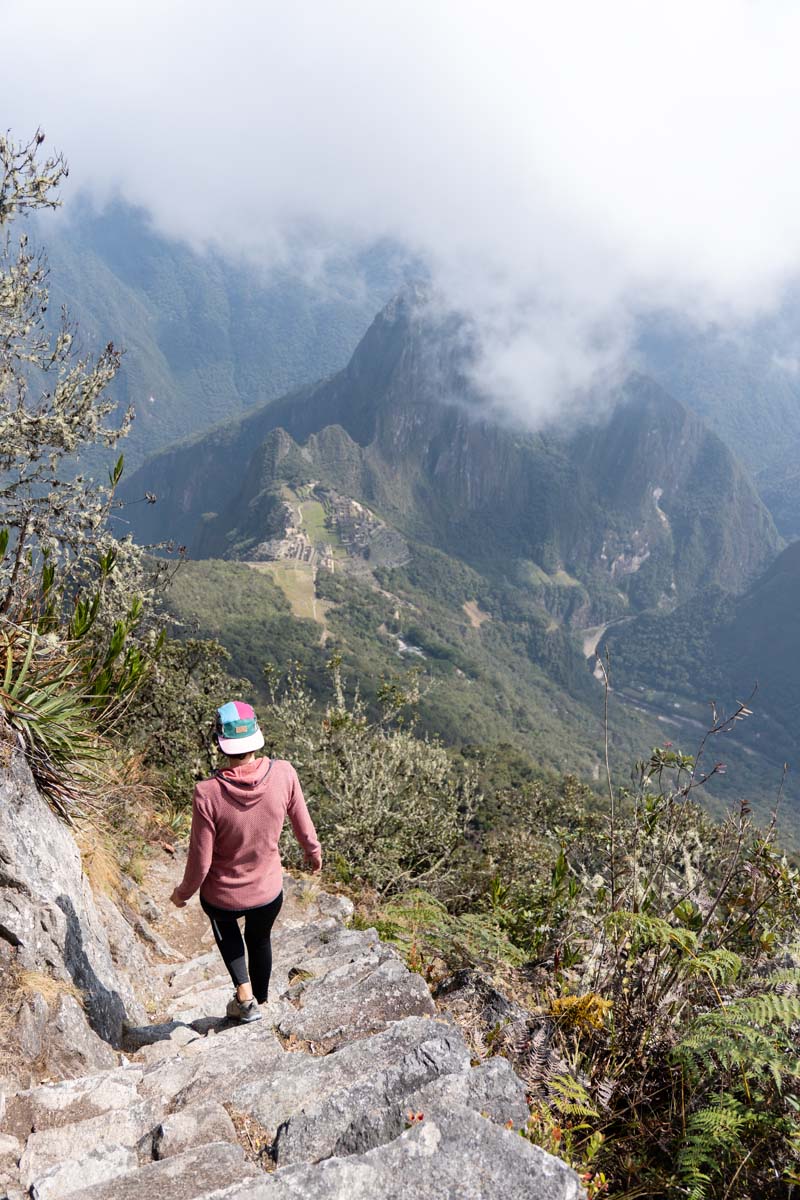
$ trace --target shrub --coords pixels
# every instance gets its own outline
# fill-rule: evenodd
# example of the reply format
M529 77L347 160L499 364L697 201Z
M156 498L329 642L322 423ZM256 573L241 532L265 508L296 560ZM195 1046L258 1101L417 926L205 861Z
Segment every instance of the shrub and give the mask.
M444 747L436 739L416 737L412 726L402 722L402 714L414 697L390 685L380 694L384 704L382 718L371 720L358 693L347 699L337 658L330 661L334 700L319 716L301 677L292 673L280 689L272 679L272 701L264 720L274 753L289 758L298 769L329 861L336 863L343 880L365 883L384 896L421 885L438 896L447 896L458 886L468 854L467 832L478 801L477 780L469 769L458 770Z

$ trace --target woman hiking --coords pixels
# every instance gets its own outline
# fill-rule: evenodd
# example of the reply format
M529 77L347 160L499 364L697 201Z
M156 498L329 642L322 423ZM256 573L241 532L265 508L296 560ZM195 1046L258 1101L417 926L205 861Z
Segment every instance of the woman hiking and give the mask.
M295 770L288 761L255 756L265 743L252 706L236 700L217 709L216 735L220 750L227 756L228 764L195 786L189 851L183 879L170 898L180 909L199 888L201 906L210 919L215 940L236 989L226 1008L227 1017L246 1023L260 1019L259 1005L267 1002L272 962L271 929L283 903L282 870L278 844L286 815L314 873L321 869L321 850ZM238 923L244 917L244 940Z

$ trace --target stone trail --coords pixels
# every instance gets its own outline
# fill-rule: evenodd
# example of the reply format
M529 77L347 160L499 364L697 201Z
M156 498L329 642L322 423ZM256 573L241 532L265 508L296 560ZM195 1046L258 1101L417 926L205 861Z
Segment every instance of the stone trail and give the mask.
M274 932L274 972L270 1003L260 1022L239 1027L220 1017L232 989L196 903L170 916L169 943L200 952L184 959L159 935L148 937L147 957L138 958L141 989L159 1018L149 1025L141 1003L127 1007L139 1024L125 1026L122 1054L109 1048L101 1070L0 1095L0 1200L377 1200L577 1200L582 1194L578 1178L564 1163L528 1143L516 1131L528 1118L525 1090L507 1060L498 1056L474 1066L462 1034L450 1017L438 1014L426 985L374 931L349 928L350 901L287 879L287 900ZM108 942L120 958L133 950L116 914ZM161 889L166 894L178 867L172 864Z

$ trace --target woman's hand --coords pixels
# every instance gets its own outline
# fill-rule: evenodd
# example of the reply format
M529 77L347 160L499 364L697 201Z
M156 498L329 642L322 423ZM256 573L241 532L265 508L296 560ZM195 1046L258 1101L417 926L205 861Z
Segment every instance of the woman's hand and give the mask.
M321 871L321 860L315 859L308 855L305 855L305 866L312 874L319 874Z
M177 895L178 889L177 886L173 891L170 897L170 901L178 908L182 908L186 906L186 901L183 900Z

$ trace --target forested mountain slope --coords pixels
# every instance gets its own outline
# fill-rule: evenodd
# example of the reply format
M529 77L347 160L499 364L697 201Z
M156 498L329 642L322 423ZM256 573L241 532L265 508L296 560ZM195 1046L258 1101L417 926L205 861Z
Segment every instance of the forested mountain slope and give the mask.
M800 340L800 297L791 291L778 309L748 328L730 331L715 327L696 329L662 313L644 325L639 348L644 369L698 413L752 472L760 493L784 537L800 537L800 472L797 461L800 444L800 361L796 353Z
M291 476L320 477L368 504L403 533L487 569L508 575L517 560L529 560L548 573L564 569L607 596L605 615L612 616L629 602L638 608L661 600L671 603L691 594L701 582L742 589L776 554L779 542L772 521L737 460L697 418L645 377L631 377L608 415L570 435L555 428L533 434L486 414L470 385L461 330L430 319L416 292L406 291L377 316L346 368L330 380L258 408L240 422L224 422L208 435L154 457L126 483L123 494L134 500L147 491L157 494L159 503L129 510L137 537L148 542L170 536L204 553L225 554L226 547L259 537L257 509L271 488ZM332 425L342 428L337 436L296 448ZM280 428L290 437L264 440Z
M145 213L116 200L99 212L79 199L62 218L41 217L33 233L46 246L52 267L51 312L66 303L79 325L79 342L93 352L110 339L127 351L116 386L119 396L136 406L137 419L125 452L131 467L147 456L262 402L341 369L378 308L395 292L409 268L409 255L388 244L337 254L308 236L287 248L285 264L267 270L216 250L196 248L156 233ZM720 328L687 326L665 313L643 320L636 347L640 369L703 418L751 472L782 533L789 537L800 534L800 477L795 464L795 449L800 443L800 373L796 354L798 298L790 293L780 308L749 329L732 334Z
M715 588L705 590L669 614L647 613L609 630L606 639L615 667L615 677L619 687L633 692L643 689L663 709L680 707L685 714L701 716L700 702L715 700L722 709L744 700L754 711L739 734L751 752L761 752L773 762L776 788L783 761L794 762L800 718L800 681L797 674L800 655L800 541L788 546L742 596L733 597Z
M79 200L60 218L40 217L32 233L45 245L51 267L51 313L67 303L82 346L94 352L111 340L125 351L123 365L114 386L119 397L136 407L136 420L124 450L130 466L169 443L237 415L250 406L339 369L346 362L377 308L396 290L404 270L402 257L391 247L383 244L357 255L330 254L314 276L306 267L313 245L305 245L282 266L265 269L210 249L203 251L157 233L144 212L119 201L98 212Z
M380 677L416 663L434 686L421 697L422 725L453 744L510 742L550 770L574 769L596 779L601 769L602 689L586 663L605 624L651 608L669 610L713 584L726 595L741 592L772 561L780 545L773 523L739 462L699 418L642 375L632 376L600 418L578 429L529 432L489 413L470 384L469 347L457 322L432 320L420 290L408 289L379 314L344 370L154 457L128 481L122 492L135 501L147 491L158 495L156 505L134 504L123 512L143 542L173 537L203 561L177 577L170 602L189 627L220 638L233 652L235 668L262 687L261 667L302 661L318 694L324 694L324 664L333 646L345 653L346 668L372 698ZM693 750L700 732L675 713L664 727L657 715L615 705L611 756L625 765L646 745L668 736ZM746 778L757 796L760 763L745 758Z

